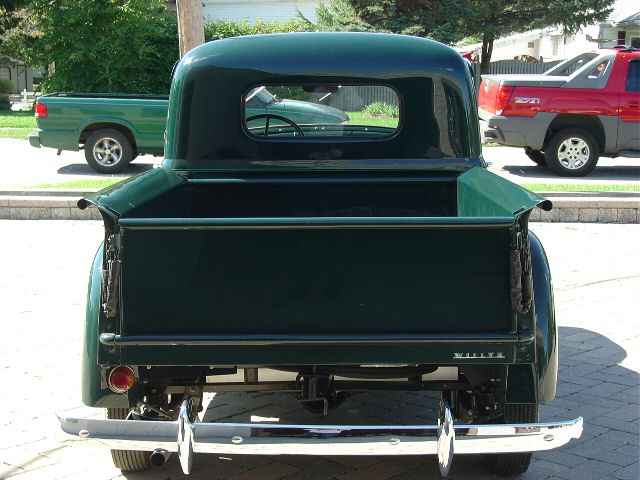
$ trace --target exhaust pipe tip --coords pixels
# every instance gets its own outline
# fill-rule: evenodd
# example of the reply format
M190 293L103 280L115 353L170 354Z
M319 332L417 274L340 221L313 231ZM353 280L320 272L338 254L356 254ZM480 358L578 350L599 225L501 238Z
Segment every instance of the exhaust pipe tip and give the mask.
M150 456L150 461L153 466L158 467L163 466L167 461L172 454L166 450L162 449L155 449Z

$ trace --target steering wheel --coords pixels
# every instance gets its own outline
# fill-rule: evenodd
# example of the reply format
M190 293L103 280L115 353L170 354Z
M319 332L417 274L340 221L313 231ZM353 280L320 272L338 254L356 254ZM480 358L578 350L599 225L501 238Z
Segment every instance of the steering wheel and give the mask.
M247 123L251 121L263 118L266 118L265 131L264 137L268 136L269 124L271 119L275 119L281 121L290 125L299 136L304 136L302 129L296 123L289 119L285 117L279 115L266 113L267 114L259 114L246 118Z

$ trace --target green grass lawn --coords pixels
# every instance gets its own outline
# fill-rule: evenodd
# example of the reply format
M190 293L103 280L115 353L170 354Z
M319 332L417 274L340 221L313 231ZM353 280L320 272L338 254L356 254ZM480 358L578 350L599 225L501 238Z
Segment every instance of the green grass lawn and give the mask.
M366 115L361 112L344 112L347 113L350 119L348 124L355 125L363 125L378 126L396 128L398 124L398 118L384 117L374 117Z
M36 123L33 111L10 111L0 110L0 138L17 138L26 139L28 134L36 128Z
M626 184L613 184L609 185L599 184L553 184L531 183L526 183L521 185L531 191L544 192L640 192L640 185ZM83 179L51 184L46 183L27 186L26 188L73 189L100 189L105 188L124 179L116 176L112 178L94 179Z
M115 178L95 179L83 179L51 184L47 183L31 185L24 188L35 188L58 189L100 189L105 188L124 179L120 177Z
M640 185L634 184L561 184L527 183L523 183L523 187L535 192L640 192Z

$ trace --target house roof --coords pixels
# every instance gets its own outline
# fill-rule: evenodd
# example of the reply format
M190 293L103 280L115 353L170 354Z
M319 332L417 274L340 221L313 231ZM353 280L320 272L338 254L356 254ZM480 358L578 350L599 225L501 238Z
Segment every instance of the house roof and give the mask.
M638 11L626 17L624 17L615 21L615 25L639 25L640 27L640 11Z
M635 24L640 25L640 11L636 0L618 0L614 3L614 7L606 22L614 26L621 24Z

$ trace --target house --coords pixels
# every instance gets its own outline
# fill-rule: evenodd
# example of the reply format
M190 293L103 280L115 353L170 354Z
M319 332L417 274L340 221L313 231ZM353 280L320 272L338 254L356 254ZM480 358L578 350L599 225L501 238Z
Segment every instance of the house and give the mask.
M618 5L627 2L616 2L616 7L608 20L600 24L599 34L597 40L601 48L611 47L617 45L625 45L640 49L640 6L636 3L634 7L623 8L623 5Z
M237 22L246 21L250 23L254 23L258 20L267 21L286 21L294 18L299 10L308 20L315 20L315 10L320 4L322 0L295 0L291 1L275 0L238 0L234 1L214 0L203 0L203 11L205 19L210 21L223 20L231 20Z
M8 80L14 84L14 93L18 93L24 90L32 91L33 89L34 70L22 61L10 58L0 58L0 79Z
M316 20L315 11L323 0L295 0L291 1L275 0L238 0L234 1L214 0L202 0L204 17L207 21L230 20L236 22L243 22L254 23L259 20L266 21L286 21L296 17L298 10L308 19L312 21ZM165 0L169 11L176 12L176 0Z
M617 45L628 45L640 48L640 8L636 0L617 0L608 19L600 23L586 26L576 33L571 35L564 34L561 27L551 27L500 37L494 41L492 57L492 61L505 60L510 60L516 57L526 56L547 62L568 59L585 51L597 48L607 48ZM460 48L466 50L481 50L481 44L475 44Z

